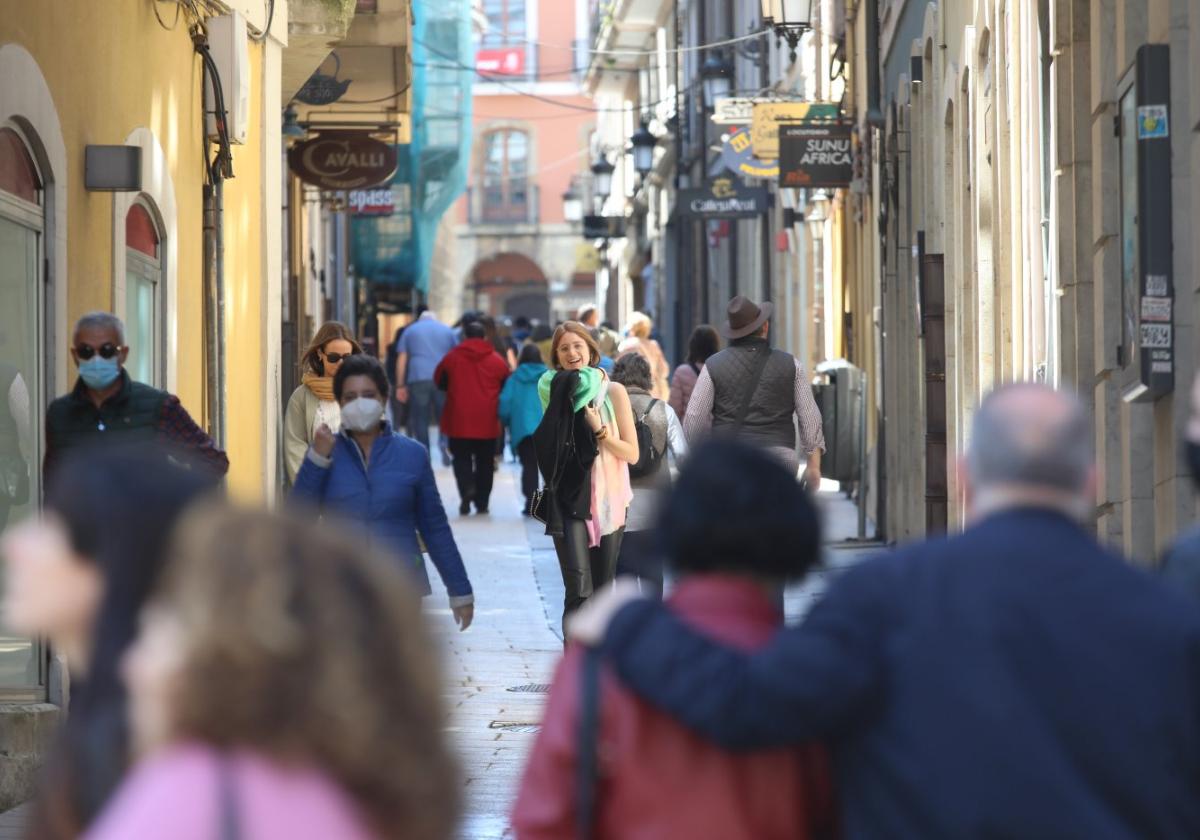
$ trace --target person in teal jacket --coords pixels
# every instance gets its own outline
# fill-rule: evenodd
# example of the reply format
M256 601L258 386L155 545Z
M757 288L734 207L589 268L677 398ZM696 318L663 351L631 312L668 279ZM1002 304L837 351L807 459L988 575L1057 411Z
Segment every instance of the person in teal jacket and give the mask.
M501 422L508 428L511 447L522 464L522 490L526 499L525 514L529 515L531 501L538 488L539 476L536 456L532 435L542 420L543 410L538 391L539 378L548 370L536 345L527 344L522 350L518 360L518 368L506 381L500 395L499 414Z

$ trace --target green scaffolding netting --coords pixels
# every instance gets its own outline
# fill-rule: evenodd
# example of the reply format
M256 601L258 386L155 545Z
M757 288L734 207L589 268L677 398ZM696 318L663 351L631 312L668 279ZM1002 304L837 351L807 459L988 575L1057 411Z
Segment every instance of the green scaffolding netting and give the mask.
M384 217L357 216L351 219L351 255L355 274L373 283L410 287L427 294L434 241L441 218L465 189L471 139L471 101L474 58L471 39L471 0L413 0L412 56L413 60L411 144L397 147L399 164L391 183L396 212Z

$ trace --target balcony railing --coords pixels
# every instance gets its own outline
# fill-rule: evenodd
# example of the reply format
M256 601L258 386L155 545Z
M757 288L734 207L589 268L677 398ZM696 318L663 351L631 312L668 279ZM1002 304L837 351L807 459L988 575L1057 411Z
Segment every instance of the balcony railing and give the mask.
M471 187L467 189L468 207L468 220L470 224L499 225L538 224L540 218L539 209L539 190L538 185L529 181L509 182L506 189L498 187Z

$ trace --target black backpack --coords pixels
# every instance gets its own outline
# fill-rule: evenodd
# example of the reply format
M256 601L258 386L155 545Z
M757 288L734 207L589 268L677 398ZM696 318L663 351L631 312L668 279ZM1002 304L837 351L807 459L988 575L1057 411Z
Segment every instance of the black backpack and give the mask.
M654 449L652 430L645 421L648 415L660 401L653 398L644 412L635 419L635 429L639 450L639 458L636 463L630 464L629 469L632 478L640 478L657 474L666 451L658 451Z

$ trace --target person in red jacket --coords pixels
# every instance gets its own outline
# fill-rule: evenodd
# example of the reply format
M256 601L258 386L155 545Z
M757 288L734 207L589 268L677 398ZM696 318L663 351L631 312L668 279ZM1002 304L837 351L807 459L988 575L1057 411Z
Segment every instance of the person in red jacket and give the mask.
M659 840L824 840L838 836L832 778L826 751L819 745L736 754L723 751L628 691L607 668L601 672L594 750L596 765L590 833L595 840ZM715 641L748 651L764 648L782 624L775 594L783 580L802 576L819 558L820 526L817 511L800 484L769 454L732 441L718 440L696 449L683 468L661 514L659 526L668 559L681 579L665 603L678 617ZM585 798L578 776L584 647L571 644L559 666L546 706L542 727L525 772L512 819L518 840L573 840L581 833L576 803Z
M447 392L446 404L440 419L440 432L448 438L454 473L461 497L460 514L467 515L473 502L479 514L487 514L492 490L496 441L502 430L498 412L500 391L510 372L508 365L486 338L484 325L476 320L463 325L464 340L446 355L435 370L434 380L438 387Z

